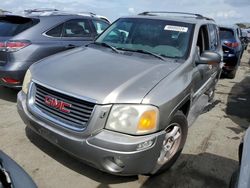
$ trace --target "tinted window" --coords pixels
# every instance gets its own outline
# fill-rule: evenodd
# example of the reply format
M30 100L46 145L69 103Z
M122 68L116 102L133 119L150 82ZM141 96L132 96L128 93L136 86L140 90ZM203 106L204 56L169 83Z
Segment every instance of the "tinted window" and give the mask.
M3 37L10 36L14 36L33 26L39 22L39 20L33 20L29 18L27 18L16 16L7 16L5 17L0 17L0 36Z
M221 28L220 27L219 35L220 33L220 37L222 40L229 39L234 39L234 33L231 29Z
M98 20L93 20L93 21L97 34L101 34L109 25L108 23Z
M80 19L82 20L76 19L78 20L71 20L64 23L63 32L63 37L84 37L89 36L91 35L91 31L89 23L89 21L87 20Z
M160 55L168 57L180 58L184 57L187 53L189 48L188 48L193 31L193 24L163 20L139 19L120 19L109 27L95 42L104 42L109 44L117 48L131 50L142 50L151 52Z
M61 25L57 26L49 31L45 33L47 34L46 35L54 37L61 37L63 26L63 24L59 24Z

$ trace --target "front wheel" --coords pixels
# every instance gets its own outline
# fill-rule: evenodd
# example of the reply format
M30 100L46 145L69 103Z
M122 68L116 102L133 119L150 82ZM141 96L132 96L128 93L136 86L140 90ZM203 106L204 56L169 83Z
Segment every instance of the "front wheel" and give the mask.
M178 111L174 116L172 120L165 130L166 134L164 140L162 144L162 148L154 171L152 174L158 174L169 169L175 162L181 153L182 150L186 141L187 134L188 130L188 125L186 117L181 111Z

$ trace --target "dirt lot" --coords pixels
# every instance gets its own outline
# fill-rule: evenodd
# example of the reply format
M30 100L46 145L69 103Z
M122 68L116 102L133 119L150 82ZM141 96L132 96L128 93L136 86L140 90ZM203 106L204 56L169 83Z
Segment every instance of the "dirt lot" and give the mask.
M186 145L184 149L183 153L171 170L159 176L149 178L145 176L133 177L118 177L107 174L85 165L30 132L25 130L25 126L19 117L16 108L16 98L17 92L4 88L0 88L0 148L20 164L33 178L39 187L45 188L68 187L76 188L81 187L87 188L98 187L96 188L123 187L141 187L145 188L158 187L193 187L227 187L232 173L238 165L237 158L238 145L245 130L249 125L250 117L250 73L249 60L250 54L246 51L242 59L242 63L235 79L220 79L218 86L214 104L210 106L210 111L202 114L190 129Z

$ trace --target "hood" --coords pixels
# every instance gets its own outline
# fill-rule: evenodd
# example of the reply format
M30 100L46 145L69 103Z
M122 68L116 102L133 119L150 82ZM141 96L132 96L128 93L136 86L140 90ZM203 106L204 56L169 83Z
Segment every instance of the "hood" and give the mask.
M157 83L180 65L179 63L164 62L147 55L141 56L117 54L106 49L84 48L83 47L55 55L45 59L35 64L30 68L31 70L33 80L39 81L41 83L61 91L74 95L89 98L100 104L119 103L140 103L144 97Z

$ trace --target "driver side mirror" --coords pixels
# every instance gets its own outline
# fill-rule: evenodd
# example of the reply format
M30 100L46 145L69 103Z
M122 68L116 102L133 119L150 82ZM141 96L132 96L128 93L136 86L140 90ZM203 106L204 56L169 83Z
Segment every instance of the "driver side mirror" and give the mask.
M204 51L200 56L198 59L198 61L196 61L196 64L205 64L212 65L219 64L221 61L221 55L215 52L208 51Z

